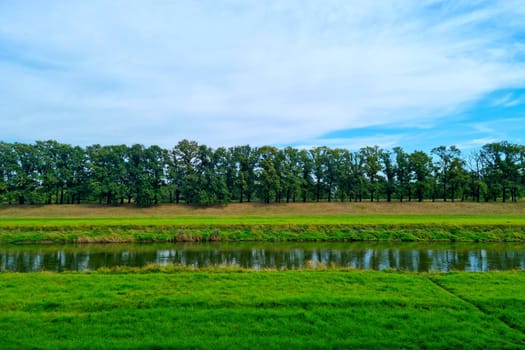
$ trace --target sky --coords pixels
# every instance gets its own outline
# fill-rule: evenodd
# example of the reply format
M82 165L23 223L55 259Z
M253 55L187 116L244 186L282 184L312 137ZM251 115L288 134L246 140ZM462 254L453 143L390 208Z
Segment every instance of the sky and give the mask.
M242 145L311 148L317 146L341 147L353 150L376 145L388 149L399 146L407 150L428 150L441 145L455 145L464 151L503 140L519 144L525 144L525 0L460 1L408 0L371 1L333 0L92 0L88 1L54 0L0 0L0 141L29 143L50 139L74 145L145 144L170 148L183 138L213 147Z

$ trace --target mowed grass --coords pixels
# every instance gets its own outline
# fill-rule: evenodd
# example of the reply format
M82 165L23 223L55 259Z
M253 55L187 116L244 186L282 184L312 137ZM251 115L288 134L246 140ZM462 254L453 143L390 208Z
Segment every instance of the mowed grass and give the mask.
M238 225L356 225L366 224L371 225L427 224L452 225L525 225L525 215L505 215L501 214L487 215L470 215L452 214L430 215L415 215L399 214L395 215L381 214L373 214L369 215L326 215L254 216L203 216L199 217L193 216L183 216L167 218L161 217L152 217L148 218L134 217L68 218L1 218L0 227L29 227L88 226L178 226L213 225L223 226Z
M463 273L443 274L419 274L331 270L319 271L276 271L254 272L230 270L164 273L162 269L148 268L135 273L77 273L55 274L50 273L0 274L0 349L162 349L166 348L241 349L294 349L364 348L377 349L393 348L478 349L486 348L509 349L525 348L524 322L525 296L525 272L478 274Z
M516 273L507 274L503 273L477 273L473 274L455 273L432 276L433 281L451 293L477 306L482 312L493 315L511 327L516 329L525 334L525 294L523 290L525 285L525 272L516 274Z
M445 215L476 216L494 216L501 215L508 216L525 215L525 202L511 203L433 202L406 202L402 203L396 202L362 202L358 203L350 202L323 202L319 203L292 203L284 204L234 203L223 206L201 207L194 207L185 205L167 204L146 208L139 208L132 205L115 206L93 205L72 205L10 206L6 205L0 206L0 219L27 218L144 218L187 218L191 217L200 218L204 217L213 218L245 218L311 217L328 218L332 216L339 217L353 216L353 217L393 215L410 216L432 216L436 217Z
M184 205L163 205L151 208L92 206L87 205L7 206L0 207L0 243L35 242L125 242L170 241L235 240L406 240L495 241L525 241L525 203L430 203L305 203L264 205L250 203L204 208L196 208Z
M222 225L287 224L457 224L506 224L525 225L525 203L454 203L450 202L398 203L338 203L333 203L306 203L272 204L268 205L249 203L210 207L193 207L185 205L162 205L150 208L137 208L133 206L110 207L106 206L80 205L14 206L0 206L0 227L18 226L97 225Z

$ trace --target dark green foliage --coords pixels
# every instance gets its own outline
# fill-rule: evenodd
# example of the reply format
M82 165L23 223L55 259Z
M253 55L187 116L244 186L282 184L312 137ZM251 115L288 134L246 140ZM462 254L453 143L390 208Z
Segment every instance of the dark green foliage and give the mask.
M413 183L409 186L413 186L415 191L416 196L419 202L422 202L431 187L432 179L431 180L432 159L425 153L421 151L416 151L411 153L409 157L410 170L413 175Z
M356 152L338 148L316 147L309 150L301 150L290 147L281 150L270 145L252 149L249 145L214 149L194 141L182 140L170 151L157 146L125 145L75 147L53 141L38 141L34 144L10 143L0 142L0 203L15 204L66 204L95 203L114 205L133 203L139 206L150 206L160 203L185 203L197 206L205 206L257 200L266 203L321 201L361 201L364 197L374 201L411 200L476 201L517 201L525 187L525 146L504 142L488 144L465 160L458 148L442 146L434 148L430 155L422 151L414 151L411 155L398 146L391 151L376 146L362 148Z
M280 175L280 170L279 153L278 148L267 146L258 149L259 160L258 164L260 169L257 179L257 193L259 198L265 203L269 203L274 200L278 202L281 190Z
M487 179L488 193L494 198L500 197L504 203L510 196L511 201L516 202L520 190L524 184L524 178L525 146L512 144L506 142L494 143L485 145L482 149L480 155L484 165L482 172Z

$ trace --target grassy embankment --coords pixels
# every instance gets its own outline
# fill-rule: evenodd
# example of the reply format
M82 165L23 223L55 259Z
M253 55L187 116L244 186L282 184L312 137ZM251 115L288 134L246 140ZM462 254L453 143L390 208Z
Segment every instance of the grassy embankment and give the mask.
M165 205L152 208L116 207L74 205L29 207L9 206L0 207L0 243L41 242L121 242L166 241L235 240L402 240L407 241L428 240L461 241L525 241L525 203L450 203L309 203L272 205L250 204L232 204L223 207L197 208L180 205Z
M524 272L423 274L331 270L319 271L255 272L229 270L186 272L171 268L148 267L137 272L125 269L118 272L74 273L56 274L50 273L0 274L0 349L115 349L212 348L216 349L329 348L405 348L476 349L480 348L509 349L525 348L525 276Z

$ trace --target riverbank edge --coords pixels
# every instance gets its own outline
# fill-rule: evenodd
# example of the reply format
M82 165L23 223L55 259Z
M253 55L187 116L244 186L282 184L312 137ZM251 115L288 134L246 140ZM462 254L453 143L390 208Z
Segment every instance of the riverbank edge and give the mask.
M475 225L426 224L293 224L205 225L134 225L124 224L119 225L10 226L0 228L0 244L88 243L141 243L164 242L199 242L222 241L385 241L403 241L412 242L416 241L465 242L525 242L525 225L507 224Z

